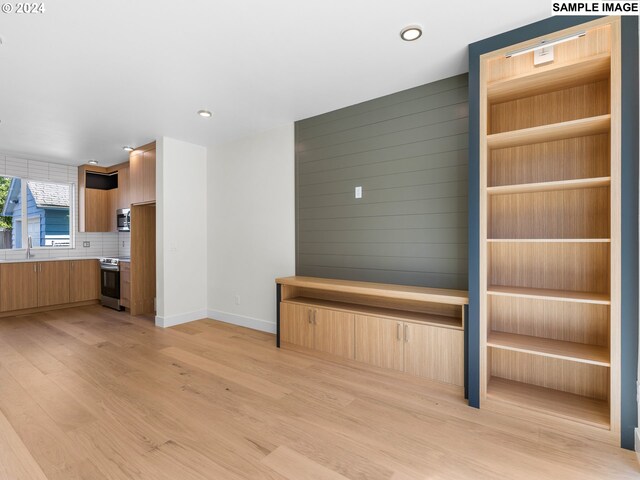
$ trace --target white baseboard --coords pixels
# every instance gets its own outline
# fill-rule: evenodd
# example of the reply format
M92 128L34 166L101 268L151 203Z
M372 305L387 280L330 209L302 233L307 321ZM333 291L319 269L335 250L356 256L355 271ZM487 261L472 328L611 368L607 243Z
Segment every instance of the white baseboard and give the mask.
M197 320L206 319L207 317L207 310L203 310L168 316L163 317L157 316L155 318L155 325L158 327L166 328L186 323Z
M634 445L637 458L640 463L640 428L636 428L635 431L635 440Z
M276 333L276 324L262 319L255 318L214 310L208 310L208 318L244 327L269 333Z

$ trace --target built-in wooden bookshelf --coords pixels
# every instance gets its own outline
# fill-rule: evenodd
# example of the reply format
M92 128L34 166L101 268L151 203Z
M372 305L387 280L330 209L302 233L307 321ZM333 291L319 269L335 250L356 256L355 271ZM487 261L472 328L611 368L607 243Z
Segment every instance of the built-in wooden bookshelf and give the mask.
M519 406L527 411L549 414L615 432L619 431L620 363L620 18L609 17L481 56L480 187L480 248L481 400ZM533 64L533 53L507 58L505 52L584 30L587 34L554 46L554 62L539 66Z

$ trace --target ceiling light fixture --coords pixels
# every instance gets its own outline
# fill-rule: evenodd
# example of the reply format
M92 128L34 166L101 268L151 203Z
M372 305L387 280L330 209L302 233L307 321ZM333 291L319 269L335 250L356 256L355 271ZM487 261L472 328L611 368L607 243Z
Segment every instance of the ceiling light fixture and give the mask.
M93 160L89 160L88 163L88 164L93 165L97 165L98 163L98 161L91 159Z
M400 33L402 40L407 41L414 41L418 39L422 36L422 28L418 25L411 25L402 29Z
M212 117L212 113L210 111L206 110L200 110L197 112L201 117L208 118Z
M126 145L128 146L123 146L122 149L127 152L130 152L134 150L134 148L130 146Z
M532 46L519 49L509 52L505 53L505 58L509 58L521 55L543 48L549 47L585 36L587 31L581 31L574 34L569 35L561 37L551 40L544 40Z

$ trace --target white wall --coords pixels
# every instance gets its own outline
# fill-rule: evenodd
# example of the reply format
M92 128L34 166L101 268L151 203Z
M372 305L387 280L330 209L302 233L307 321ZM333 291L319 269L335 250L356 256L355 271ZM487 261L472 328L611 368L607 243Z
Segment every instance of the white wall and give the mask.
M156 234L157 248L157 308L156 325L166 327L207 317L207 312L207 151L205 147L162 136L156 143L157 156L156 160L157 216Z
M209 248L208 267L208 317L214 319L275 333L276 322L275 277L295 274L294 126L290 124L261 134L208 149L208 244ZM236 294L240 298L237 305Z

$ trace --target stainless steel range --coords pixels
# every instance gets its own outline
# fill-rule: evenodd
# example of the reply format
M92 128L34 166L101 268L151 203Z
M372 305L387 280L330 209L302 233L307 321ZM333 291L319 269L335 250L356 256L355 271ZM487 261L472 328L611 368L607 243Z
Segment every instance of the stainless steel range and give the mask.
M122 309L120 302L120 273L119 258L100 258L101 274L101 305L118 310Z

